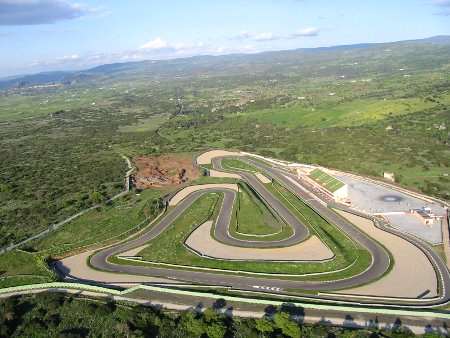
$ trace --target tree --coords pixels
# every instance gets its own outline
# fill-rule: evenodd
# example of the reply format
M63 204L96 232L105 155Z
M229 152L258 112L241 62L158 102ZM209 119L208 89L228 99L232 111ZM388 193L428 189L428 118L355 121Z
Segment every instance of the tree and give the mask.
M302 337L301 336L301 331L299 325L295 322L290 319L290 315L284 312L280 312L275 314L274 319L275 326L279 329L280 329L283 334L289 337L296 338Z
M273 326L272 322L267 319L266 317L256 320L256 329L260 332L264 334L273 332L274 329Z
M211 309L207 308L203 313L203 317L205 321L206 322L208 323L216 321L219 319L217 313Z
M90 195L90 199L93 204L100 204L103 200L103 196L97 191L93 191Z
M195 313L189 311L184 313L183 314L181 320L181 325L185 331L193 336L198 337L202 336L205 332L204 324L201 320L197 319Z
M215 322L209 323L206 328L206 334L207 334L209 338L223 338L225 335L227 329L225 325L223 323L216 321Z
M162 198L156 198L146 202L144 206L141 210L141 214L142 214L147 218L156 216L163 208L164 210L164 202Z
M212 306L214 310L218 311L219 312L225 308L226 306L226 301L224 299L220 298L215 301Z

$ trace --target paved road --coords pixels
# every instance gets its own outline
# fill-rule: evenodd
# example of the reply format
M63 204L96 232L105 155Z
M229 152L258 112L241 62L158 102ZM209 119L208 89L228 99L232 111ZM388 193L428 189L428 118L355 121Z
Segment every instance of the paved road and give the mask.
M305 240L310 235L309 230L306 225L302 224L294 214L281 202L272 194L264 186L253 174L241 171L239 171L239 174L259 196L265 203L269 207L284 220L287 225L292 227L293 231L293 235L286 239L275 241L256 241L240 240L230 236L228 230L231 218L231 214L223 217L219 216L216 225L215 235L218 240L227 244L248 247L260 248L277 247L282 247L294 245ZM228 209L232 211L234 199L232 201L230 196L225 196L225 198L222 210ZM217 170L223 170L220 162L220 158L215 158L213 161L213 167Z
M295 176L287 173L279 169L268 166L252 160L247 160L248 162L269 174L273 178L285 183L285 186L289 188L319 214L332 223L339 226L343 230L352 238L358 240L358 242L367 248L366 244L371 246L375 243L363 233L351 224L317 201L311 198L305 190L298 184L293 183ZM381 224L376 224L383 230L405 239L420 249L427 256L438 276L441 299L440 302L445 302L450 300L450 274L445 263L441 258L432 248L423 241L414 236L401 232L391 227ZM437 301L430 301L422 303L425 305L430 304ZM361 238L361 235L367 238ZM353 212L351 209L347 211ZM366 217L366 215L361 216Z
M287 173L275 168L252 161L252 164L256 166L268 176L275 179L296 194L305 201L323 217L334 224L371 253L373 259L372 264L367 270L357 276L330 282L285 280L266 277L250 277L200 271L183 270L126 265L119 265L108 262L109 257L142 245L155 238L169 226L197 199L209 191L198 191L191 194L181 202L149 230L134 240L112 246L98 252L92 257L90 262L93 267L98 269L112 272L159 277L204 284L232 287L238 289L256 291L266 290L272 292L283 293L283 289L298 289L327 291L351 288L371 281L380 277L389 268L389 256L382 246L372 240L366 235L350 223L317 201L312 199L294 179ZM265 189L259 181L250 174L246 174L244 179L269 203L275 203L271 206L295 227L296 233L293 242L299 242L309 234L304 229L304 225L289 218L294 217L289 210ZM224 241L236 240L228 236L224 232L229 221L235 192L224 189L224 198L221 212L218 221L220 231L216 232L218 236L225 236ZM437 301L391 300L377 300L377 303L398 303L419 306L430 304ZM360 303L366 302L375 303L371 299L363 300L359 299ZM444 291L444 299L449 299L448 291ZM255 243L247 243L248 246L255 247Z

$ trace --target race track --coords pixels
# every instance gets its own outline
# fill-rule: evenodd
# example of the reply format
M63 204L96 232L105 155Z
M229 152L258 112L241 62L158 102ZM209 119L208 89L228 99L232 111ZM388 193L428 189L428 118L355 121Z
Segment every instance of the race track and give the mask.
M275 197L254 174L243 171L232 171L241 177L261 198L274 211L295 231L291 237L278 241L246 241L232 237L228 230L230 223L236 191L219 187L196 191L189 194L179 202L154 225L135 239L120 243L99 251L91 256L90 263L95 269L111 272L171 279L184 282L230 287L235 289L255 291L256 288L273 292L283 293L283 289L297 289L327 292L335 290L354 288L374 281L382 277L390 267L390 258L388 253L381 244L375 241L357 227L315 199L295 180L295 176L281 169L247 158L241 158L260 170L267 177L275 180L284 186L306 203L316 212L369 252L372 258L372 263L366 270L359 274L348 278L331 281L317 281L291 280L279 278L272 276L239 275L227 273L205 271L192 269L186 270L164 267L117 264L109 262L109 258L142 246L158 237L200 197L211 192L219 192L223 194L222 204L215 223L215 236L217 240L228 245L249 248L268 248L292 246L304 242L310 235L308 227L301 223L284 204ZM368 299L352 300L362 303L400 304L414 306L421 306L444 302L449 299L449 292L450 278L446 269L440 273L440 297L432 299ZM210 158L205 156L209 162L212 158L213 168L218 171L223 171L221 164L221 157ZM433 266L437 270L442 262L435 256L431 256L437 260ZM325 296L308 296L312 298L322 298L337 299L332 295ZM406 235L405 239L410 240Z

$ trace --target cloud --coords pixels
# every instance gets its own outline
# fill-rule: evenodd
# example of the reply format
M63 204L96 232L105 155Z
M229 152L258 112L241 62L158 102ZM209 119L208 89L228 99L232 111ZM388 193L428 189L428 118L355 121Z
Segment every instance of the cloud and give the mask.
M310 37L317 36L319 33L319 29L315 27L308 27L298 30L298 31L293 33L290 37L292 38L305 37Z
M53 70L74 70L85 69L99 65L120 62L125 62L147 60L162 60L189 57L197 55L219 55L237 53L254 53L262 51L250 44L245 44L237 46L218 45L208 44L202 42L182 43L173 43L160 37L157 37L134 49L113 53L94 53L82 55L74 54L69 54L64 56L56 57L52 59L48 58L41 60L36 60L21 70L22 73L27 72L35 72Z
M91 12L88 8L75 3L71 3L65 0L0 0L0 25L28 25L51 24L64 20L72 20L83 16Z
M247 31L243 31L236 35L231 37L230 40L252 40L258 42L271 41L287 39L294 39L302 37L313 37L319 35L319 29L315 27L308 27L299 30L295 32L288 35L277 35L271 32L253 33Z
M282 38L278 36L271 32L252 33L247 31L243 31L238 34L229 38L232 40L243 40L264 41L273 41Z
M157 37L140 46L137 51L133 51L130 53L126 53L124 57L127 58L137 58L141 55L160 55L158 56L164 55L175 54L182 55L188 53L201 52L207 49L211 48L202 42L190 43L170 43L160 37Z
M146 43L141 46L140 49L155 50L157 50L166 49L170 47L168 43L164 40L159 37L156 38Z
M263 32L265 33L260 33L256 34L253 36L253 40L258 41L271 41L278 40L282 37L277 36L270 32Z
M246 31L241 31L240 33L230 38L233 40L240 40L247 39L251 38L252 34L250 32Z
M63 61L67 61L67 60L71 61L80 59L80 56L77 54L71 54L73 55L68 55L58 58L58 60Z

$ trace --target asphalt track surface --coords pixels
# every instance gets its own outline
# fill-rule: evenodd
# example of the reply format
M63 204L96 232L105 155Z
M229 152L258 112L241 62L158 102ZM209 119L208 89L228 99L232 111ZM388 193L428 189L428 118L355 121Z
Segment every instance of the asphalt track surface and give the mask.
M215 235L216 239L226 244L245 247L258 248L283 247L294 245L307 239L310 233L308 228L298 220L287 207L270 193L259 180L252 174L239 171L239 173L248 184L259 196L265 203L269 207L284 220L287 225L292 227L293 231L293 235L285 239L274 241L262 241L242 240L231 237L228 230L231 219L235 195L231 198L230 194L225 194L224 200L215 227ZM213 161L213 167L218 170L223 170L219 162Z
M360 245L370 252L372 259L372 263L368 269L358 275L334 281L301 281L278 279L275 274L272 278L264 276L241 276L229 274L155 267L146 266L122 265L110 263L108 258L121 253L148 243L162 233L168 227L201 196L212 191L206 190L194 192L187 197L161 219L157 224L134 240L117 244L97 252L91 257L90 264L97 269L111 272L160 277L186 282L229 287L236 289L256 291L255 288L283 293L283 289L296 289L325 291L352 288L380 278L388 270L390 262L388 254L384 248L346 220L309 196L299 185L294 183L290 175L276 168L253 161L247 160L257 167L268 176L279 182L303 200L321 216L339 228ZM270 206L296 229L294 236L287 239L293 243L297 243L306 238L309 233L304 225L297 220L293 221L290 217L294 217L285 206L278 201L252 174L244 173L243 178L268 203L275 203ZM437 300L382 300L360 299L356 302L363 303L398 304L414 306L422 306L445 302L450 298L449 290L450 281L447 268L441 275L441 298ZM230 237L226 229L229 223L235 192L227 189L211 189L225 193L217 223L219 231L215 232L219 240L228 241L238 241L237 245L242 245L241 241ZM213 167L220 169L220 159L216 159L213 163ZM434 254L438 268L442 262L438 255ZM257 247L255 242L245 244L250 247ZM328 298L324 297L309 296L313 298Z

